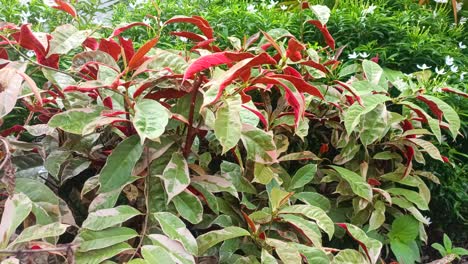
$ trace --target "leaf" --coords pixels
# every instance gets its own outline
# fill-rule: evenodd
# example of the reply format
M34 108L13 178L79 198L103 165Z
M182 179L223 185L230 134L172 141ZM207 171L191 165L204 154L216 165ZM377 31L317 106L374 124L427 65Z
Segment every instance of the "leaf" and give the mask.
M185 225L179 218L172 214L167 212L159 212L154 214L154 216L158 222L161 227L162 231L170 238L180 242L188 252L196 256L199 251L199 245L197 245L197 242Z
M404 215L396 218L392 223L392 227L388 235L391 241L393 240L397 240L401 242L406 244L412 242L417 238L419 231L419 222L410 215Z
M149 25L143 22L133 22L117 28L115 29L114 30L110 36L109 39L111 39L117 36L118 36L125 31L136 26L141 26L150 27Z
M372 201L372 189L370 185L364 180L364 178L354 172L344 168L336 166L329 166L336 170L343 179L347 181L350 186L353 192L354 193L359 196L367 200L368 201Z
M117 71L119 70L119 66L118 65L115 61L112 56L107 53L102 51L97 50L95 51L88 51L80 53L74 56L72 60L72 68L76 70L80 70L80 68L91 63L96 63L104 65L109 67Z
M322 246L321 235L320 231L315 223L309 221L304 219L301 217L291 214L283 214L282 213L281 218L289 223L302 232L312 243L315 247L319 247L320 248Z
M225 100L223 105L217 110L216 114L216 118L214 124L214 132L216 137L220 142L223 147L223 153L225 153L232 148L237 145L240 138L241 134L242 125L240 116L241 106L241 100L239 96Z
M132 250L132 247L127 243L122 242L122 243L117 244L112 246L101 249L85 252L77 252L75 256L76 258L76 264L99 264L106 260L107 259L114 257L116 255L128 250Z
M145 55L149 52L152 47L158 42L159 38L157 37L148 41L140 47L140 49L133 55L128 64L128 69L131 70L138 68L142 63Z
M139 143L140 139L136 134L120 142L107 159L106 163L102 169L99 177L100 187L99 192L104 193L116 190L120 188L132 180L132 171L143 152L143 147Z
M72 50L78 47L85 41L88 36L89 32L85 31L78 30L75 26L68 24L58 26L51 34L52 38L49 44L49 49L48 56L55 54L66 54Z
M330 210L331 206L331 204L329 200L324 196L318 193L312 192L302 192L294 195L294 197L307 204L319 207L325 211L326 211Z
M113 208L103 209L90 213L84 222L83 221L82 227L90 230L97 231L105 229L114 226L118 225L136 216L142 214L138 210L130 206L126 205L122 205Z
M198 256L203 255L208 249L221 242L230 239L243 236L250 236L250 233L246 230L242 228L234 226L230 226L220 230L211 231L197 237L198 251Z
M311 205L294 205L283 208L279 212L279 214L299 214L303 215L308 218L314 220L321 229L325 231L330 239L331 239L333 235L335 230L333 221L330 218L325 211L318 207Z
M278 264L278 262L267 250L263 249L262 248L261 257L261 263L264 264Z
M367 80L376 85L378 85L382 76L383 72L383 69L376 63L372 61L368 60L363 60L362 65L364 73L367 79Z
M52 70L46 68L42 68L42 72L47 79L48 80L62 89L65 89L66 87L76 85L76 81L70 76L66 74Z
M343 249L345 250L340 250L338 254L333 258L333 264L357 264L357 263L361 264L365 264L369 263L367 259L363 254L358 251L351 249Z
M246 124L244 124L242 130L241 139L247 151L247 158L256 162L269 164L277 161L277 156L276 147L273 138L272 134Z
M174 197L184 191L190 183L189 171L187 162L181 153L175 151L172 155L171 159L164 170L161 178L163 179L166 192L168 195L168 199L167 204Z
M84 230L79 233L75 239L79 244L78 252L85 252L89 251L108 247L128 240L139 235L135 230L125 227L111 227L106 229L99 231Z
M142 254L147 263L151 263L158 264L158 263L165 264L176 264L176 262L172 260L172 259L168 251L162 247L153 245L144 245L141 249Z
M32 203L30 199L26 195L22 193L16 193L12 196L8 197L4 205L2 216L0 224L0 248L4 249L7 245L13 233L14 234L19 225L23 222L30 213L32 209Z
M5 67L0 70L0 118L2 118L12 111L16 103L18 97L21 93L21 85L24 79L17 72L24 72L26 69L27 63L12 62Z
M426 153L430 155L433 159L439 160L443 162L444 162L441 155L439 151L431 142L416 138L409 138L406 140L408 140L423 148Z
M396 257L398 261L398 262L403 263L413 264L417 262L420 262L419 249L415 241L410 242L412 243L407 244L403 243L398 240L394 240L390 241L390 247L392 251Z
M70 4L62 0L54 0L56 5L54 5L51 7L63 11L71 15L72 17L77 18L77 13L74 7Z
M304 186L310 182L314 177L317 170L317 165L315 164L308 164L297 170L295 174L291 180L289 184L289 189L295 189L300 188Z
M281 189L277 187L273 187L271 190L270 195L270 200L272 211L275 212L283 205L288 202L293 193L291 192L284 191Z
M385 208L386 210L385 204L381 201L377 201L374 206L374 210L371 215L369 222L369 227L368 231L374 230L380 227L385 221Z
M429 210L427 202L422 198L420 194L414 191L406 189L400 188L391 188L386 191L395 196L396 195L402 196L408 200L416 205L419 209L424 210Z
M255 163L254 170L254 177L253 182L257 182L264 185L268 184L273 178L275 173L272 170L269 166L261 163Z
M175 240L173 240L166 236L158 234L152 234L148 236L150 238L154 245L164 248L168 252L171 257L173 261L183 264L195 264L195 260L192 254L188 253L185 249L182 244Z
M371 263L374 264L378 261L381 251L382 247L382 243L375 239L368 237L366 233L355 225L342 223L337 225L341 226L340 227L344 228L347 232L353 239L357 241L366 254Z
M58 128L70 133L75 134L82 135L86 126L90 123L96 120L100 117L101 113L105 108L99 107L95 108L90 108L72 109L55 115L49 120L48 125L53 128Z
M443 113L444 118L446 119L449 124L449 129L451 133L453 138L456 138L457 135L461 125L461 122L459 117L457 113L450 105L438 98L433 96L425 95L420 96L436 104L437 106Z
M213 29L210 26L208 22L204 18L197 16L187 17L189 16L175 16L165 22L164 24L177 23L189 23L194 25L198 27L208 39L212 39L214 37L213 33Z
M327 6L323 5L311 5L313 6L309 6L309 7L312 11L316 17L320 22L323 25L327 24L328 21L330 16L331 11L330 10Z
M318 156L313 153L309 151L302 151L304 152L300 152L290 153L285 155L279 158L278 161L282 162L286 161L301 160L314 160L318 161L321 160Z
M187 191L184 191L173 198L172 201L180 215L191 223L196 224L202 221L203 215L203 207L198 197Z
M44 238L53 237L59 236L63 234L69 226L64 224L58 223L54 223L46 225L36 225L25 228L21 233L9 246L10 248L14 245Z
M135 115L132 121L141 139L141 143L143 144L146 138L155 141L164 133L166 125L167 125L170 117L170 114L168 110L158 102L154 100L142 99L135 104Z
M299 252L296 248L293 243L287 243L280 240L275 239L267 238L266 243L271 246L274 247L277 254L283 263L294 264L301 264L302 262L302 258Z

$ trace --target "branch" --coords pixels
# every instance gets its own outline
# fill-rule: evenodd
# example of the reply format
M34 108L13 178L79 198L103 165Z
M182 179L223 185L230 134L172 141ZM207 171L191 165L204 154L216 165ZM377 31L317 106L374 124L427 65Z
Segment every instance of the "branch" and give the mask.
M187 158L190 152L190 150L192 146L195 135L196 134L193 126L194 118L194 114L196 102L196 98L200 87L202 83L202 78L199 76L197 77L193 85L191 93L192 97L191 100L189 116L188 121L188 128L186 140L184 147L183 152L184 157Z
M31 249L15 250L0 250L0 255L4 254L7 255L13 255L30 254L48 252L67 252L70 250L74 250L74 247L78 247L78 245L67 245L67 246L52 248Z

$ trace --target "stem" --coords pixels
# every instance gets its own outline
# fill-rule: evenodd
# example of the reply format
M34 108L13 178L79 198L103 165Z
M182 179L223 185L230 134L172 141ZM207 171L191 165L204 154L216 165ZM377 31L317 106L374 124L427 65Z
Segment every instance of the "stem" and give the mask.
M188 123L189 121L186 141L184 146L183 153L184 157L187 158L190 152L190 150L192 146L194 138L196 134L193 126L194 118L194 114L197 94L202 82L202 79L199 75L195 80L195 81L192 88L191 95L192 95L191 100L189 116Z
M70 250L73 250L73 247L77 247L77 245L68 245L68 246L52 248L36 249L13 250L0 250L0 255L14 255L29 254L47 252L61 252L65 251L66 252Z

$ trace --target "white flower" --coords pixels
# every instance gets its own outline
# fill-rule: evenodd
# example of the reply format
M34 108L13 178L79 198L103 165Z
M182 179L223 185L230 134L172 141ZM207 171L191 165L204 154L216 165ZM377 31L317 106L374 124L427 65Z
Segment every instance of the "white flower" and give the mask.
M287 10L287 6L283 5L282 6L281 4L280 9L284 11Z
M35 52L30 50L31 51L27 51L26 55L29 57L31 57L35 56Z
M467 22L468 18L464 17L461 17L459 23L461 25L463 25Z
M368 55L371 55L366 52L362 52L364 53L359 53L359 56L362 58L366 58L370 56Z
M55 1L53 0L43 0L43 3L48 6L52 6L55 5Z
M424 218L428 223L428 225L432 224L431 220L432 219L426 216L424 216Z
M458 72L458 66L454 65L453 64L450 68L450 70L454 73Z
M433 0L437 3L446 4L448 1L449 0Z
M464 79L464 74L465 76L468 72L462 72L460 75L460 81L463 81Z
M423 70L429 69L432 67L425 64L422 65L416 65L418 69Z
M146 24L150 24L151 22L151 20L149 18L145 17L142 22Z
M445 58L445 63L448 67L449 66L453 65L454 59L454 58L447 55Z
M445 68L443 68L439 70L436 66L435 71L437 75L444 75L446 73L444 69Z
M19 1L21 5L25 5L29 4L31 0L21 0Z
M348 55L348 59L354 59L358 58L358 54L354 51L353 53Z
M276 6L278 2L273 0L270 0L270 2L267 6L267 9L271 9L275 7Z
M25 12L26 11L21 11L21 15L19 15L23 18L27 18L31 16L31 13L29 11Z
M45 23L47 20L41 17L39 17L35 19L37 20L36 21L40 24Z
M456 9L458 13L462 8L463 4L463 2L457 2L456 5Z
M256 6L253 4L249 4L247 7L247 11L251 13L255 13L257 10L256 11Z
M458 45L460 49L464 49L468 46L465 45L461 42L459 42Z
M189 40L185 37L179 37L179 39L183 42L185 43Z
M364 16L368 14L373 14L377 7L378 6L372 5L367 8L363 10L361 14Z

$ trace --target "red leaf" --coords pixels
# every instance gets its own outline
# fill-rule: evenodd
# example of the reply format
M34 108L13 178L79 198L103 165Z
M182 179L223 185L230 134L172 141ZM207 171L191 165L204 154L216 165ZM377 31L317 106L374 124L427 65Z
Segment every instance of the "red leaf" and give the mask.
M270 77L275 78L279 78L284 79L290 82L295 86L297 90L303 93L307 93L318 97L324 100L324 98L319 89L303 80L302 78L298 78L290 75L279 74L275 74L270 76Z
M320 148L319 152L322 154L327 153L329 151L329 147L328 144L324 143L323 143Z
M459 90L448 87L444 87L446 88L442 88L442 91L447 92L454 93L462 96L466 98L468 98L468 94L463 92Z
M147 95L143 98L148 99L158 100L163 98L174 99L182 97L187 94L187 92L173 89L163 89L153 93L151 93Z
M380 186L381 184L381 182L374 178L369 178L368 180L368 184L372 185L373 186Z
M30 28L30 24L25 24L21 26L19 37L17 40L20 45L21 46L26 49L35 51L35 52L45 56L47 55L46 49L33 33Z
M23 126L19 125L14 125L14 126L8 129L6 129L2 131L0 131L0 136L5 137L6 137L14 133L20 132L26 130Z
M140 66L144 57L156 43L157 43L159 38L158 39L157 37L152 39L147 42L137 51L129 62L127 67L130 70L134 69Z
M407 159L406 168L402 177L403 178L404 178L409 175L410 171L411 173L412 166L412 162L414 155L415 152L413 147L409 146L405 146L406 150L406 151L405 155Z
M354 92L356 91L345 83L337 80L338 81L334 81L338 84L344 88L349 92L351 93L361 106L363 106L363 103L361 97Z
M109 38L109 39L120 35L123 32L127 30L136 26L141 26L150 27L149 25L143 22L134 22L121 27L115 29Z
M217 39L212 38L214 39L209 39L198 42L191 50L193 50L201 48L209 50L213 50L211 46L209 45Z
M307 61L299 63L303 65L309 66L316 69L328 74L329 72L329 70L323 65L319 63L315 62L311 60L309 60Z
M251 36L245 41L243 49L246 50L255 42L259 39L260 34L258 31L257 33Z
M251 232L256 233L257 231L257 229L254 222L253 221L246 213L241 210L241 212L251 231Z
M192 32L182 31L178 31L176 32L171 32L170 34L175 36L184 37L191 40L196 41L205 41L206 39L207 38L203 36Z
M250 111L256 115L260 120L265 128L268 128L268 123L266 119L261 112L255 109L249 107L243 104L242 107Z
M99 45L99 44L95 38L89 37L83 42L83 46L84 46L94 51L98 49Z
M253 57L254 55L247 53L219 52L221 53L215 53L203 56L192 62L187 69L184 74L183 80L189 79L193 77L197 73L201 71L205 70L211 67L234 62Z
M77 13L74 7L70 4L64 1L60 0L55 0L55 4L56 2L57 6L51 6L56 9L61 10L69 14L73 17L75 18L77 17Z
M371 260L372 259L369 253L367 246L362 242L354 237L349 231L346 223L337 223L337 225L346 230L347 234L353 238L360 246L364 251L369 260Z
M109 95L108 97L104 98L103 103L103 105L111 109L113 109L113 104L112 99Z
M451 163L448 157L444 156L441 156L443 161L445 162L443 163L447 163L451 164Z
M329 32L326 25L322 25L320 21L316 20L309 20L307 22L317 27L321 32L324 37L325 41L330 48L334 50L335 48L335 42L333 38Z
M287 66L283 71L285 74L293 76L298 78L302 78L302 75L297 70L290 66Z
M125 60L127 64L131 60L135 53L134 46L133 48L133 43L131 39L126 40L126 39L120 36L119 35L119 40L120 44L124 51L125 56Z
M302 59L301 51L305 50L305 46L294 38L290 38L288 42L288 47L286 52L286 56L294 62L298 61Z
M106 40L108 39L101 39L98 49L107 53L112 56L112 58L116 61L118 61L118 59L121 53L121 47L117 42L112 39Z
M208 39L212 39L214 37L213 32L213 30L209 24L206 20L198 16L186 17L188 16L175 16L164 23L166 26L166 24L175 23L189 23L194 25L198 27Z
M423 96L417 96L416 98L422 101L429 106L430 110L436 115L439 121L442 121L443 112L440 109L436 103L430 100Z
M0 49L0 59L3 59L8 60L9 58L8 54L6 50L7 49L1 48Z

